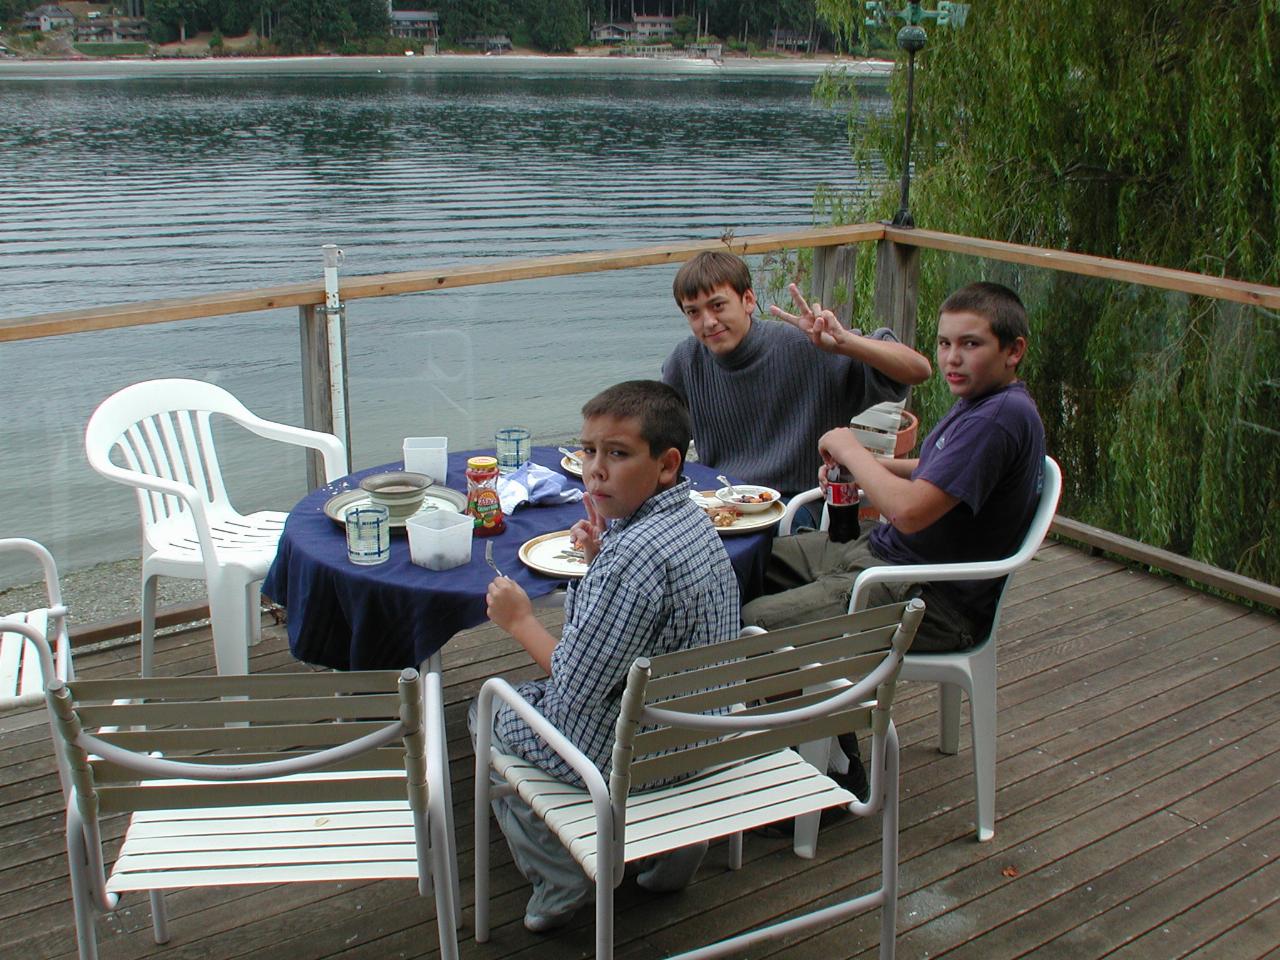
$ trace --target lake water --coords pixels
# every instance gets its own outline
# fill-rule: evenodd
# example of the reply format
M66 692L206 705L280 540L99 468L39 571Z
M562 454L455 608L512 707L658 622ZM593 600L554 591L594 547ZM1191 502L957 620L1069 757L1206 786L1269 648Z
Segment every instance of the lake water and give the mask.
M337 243L345 252L344 274L374 274L454 264L760 233L811 225L815 188L864 189L848 157L845 115L810 101L813 77L603 73L570 76L534 69L495 74L363 72L332 74L158 77L138 74L33 78L0 76L0 317L320 279L322 243ZM671 267L645 269L351 302L348 318L353 463L358 467L395 460L405 435L444 434L453 449L487 446L497 426L519 422L541 440L572 438L582 402L609 382L657 374L663 357L687 331L670 297ZM125 384L157 377L194 377L222 384L263 417L302 423L296 309L0 345L3 456L0 462L0 535L30 535L49 544L66 570L138 554L137 511L130 492L93 474L83 456L83 426L98 402ZM287 509L304 491L300 457L230 434L223 464L239 507ZM872 89L865 108L884 109L884 93Z

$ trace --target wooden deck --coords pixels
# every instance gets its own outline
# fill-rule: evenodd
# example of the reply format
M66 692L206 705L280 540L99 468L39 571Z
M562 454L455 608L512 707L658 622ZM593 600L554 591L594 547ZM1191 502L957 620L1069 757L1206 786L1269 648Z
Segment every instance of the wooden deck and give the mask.
M1012 586L1000 639L998 818L994 842L974 843L967 733L955 758L936 753L933 689L906 684L895 716L904 744L898 956L965 958L1250 958L1280 954L1280 838L1276 784L1280 771L1280 621L1058 544L1049 544ZM431 902L418 899L410 882L182 891L170 896L173 940L165 947L152 943L146 898L131 896L120 913L98 921L103 958L381 958L435 956L437 943ZM748 837L743 871L727 871L723 844L713 848L694 884L681 894L652 897L627 880L617 893L619 958L649 958L755 925L873 877L878 863L875 824L844 819L823 827L817 860L797 860L785 841ZM10 960L75 956L75 944L55 777L42 713L0 717L0 957ZM592 954L590 910L557 936L533 936L520 923L527 891L499 839L494 846L494 939L480 946L471 937L471 777L463 711L488 675L532 676L536 670L497 630L481 629L461 635L446 649L446 699L465 911L461 945L464 958L564 958ZM824 959L875 956L876 918L868 915L806 939L747 955ZM157 669L174 675L210 671L211 649L206 629L163 641ZM136 671L135 648L80 656L81 674L104 677ZM254 672L297 669L277 627L253 653Z

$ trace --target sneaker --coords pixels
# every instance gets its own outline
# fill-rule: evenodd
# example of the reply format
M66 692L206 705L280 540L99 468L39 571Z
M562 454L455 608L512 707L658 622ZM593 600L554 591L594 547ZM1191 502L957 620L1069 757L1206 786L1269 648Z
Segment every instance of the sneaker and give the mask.
M709 843L705 841L671 851L665 854L651 858L644 869L636 878L637 884L647 891L657 893L675 892L684 889L691 882L709 847Z
M588 891L579 899L553 912L542 912L535 903L538 898L537 894L530 898L523 921L525 929L533 933L547 933L568 925L573 919L579 909L591 900L592 894Z

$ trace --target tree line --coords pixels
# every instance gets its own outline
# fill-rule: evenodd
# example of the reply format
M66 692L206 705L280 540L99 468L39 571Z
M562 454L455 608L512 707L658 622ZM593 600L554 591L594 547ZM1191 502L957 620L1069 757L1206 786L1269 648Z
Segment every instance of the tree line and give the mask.
M399 3L396 8L433 10L438 13L441 37L448 46L473 36L505 35L518 45L562 53L588 42L592 23L630 21L635 14L675 15L677 45L708 38L740 49L767 48L775 30L793 31L809 39L812 46L830 47L834 36L818 15L817 0L663 0L646 4L629 0L443 0ZM242 36L252 31L283 53L304 53L331 50L355 52L376 47L390 35L390 20L384 0L145 0L145 13L156 42L168 42L207 30L219 36Z

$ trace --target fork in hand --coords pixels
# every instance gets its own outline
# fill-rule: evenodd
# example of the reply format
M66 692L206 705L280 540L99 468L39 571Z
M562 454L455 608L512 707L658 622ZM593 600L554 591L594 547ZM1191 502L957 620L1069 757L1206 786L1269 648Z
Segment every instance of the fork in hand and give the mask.
M494 558L494 542L491 540L486 542L485 555L485 559L488 564L493 570L496 576L500 577L505 576L498 567Z

